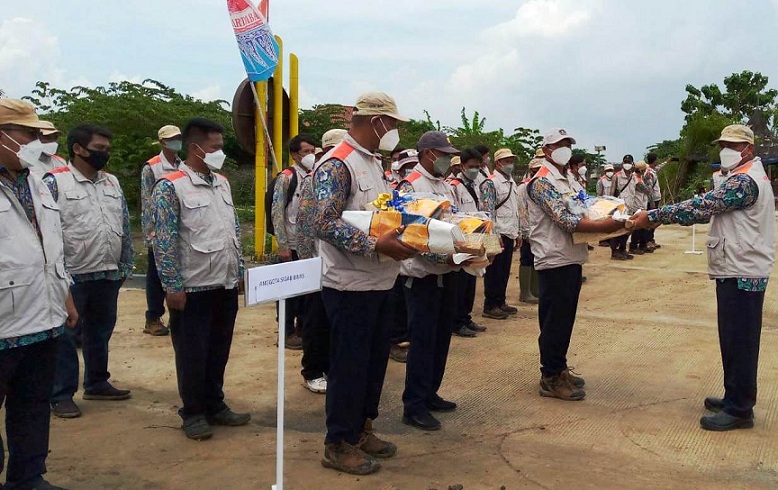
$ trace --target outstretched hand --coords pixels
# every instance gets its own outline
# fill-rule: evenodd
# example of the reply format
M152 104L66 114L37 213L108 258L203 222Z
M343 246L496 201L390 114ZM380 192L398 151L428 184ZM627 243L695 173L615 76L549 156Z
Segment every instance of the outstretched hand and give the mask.
M648 217L648 211L639 211L629 219L634 222L634 229L650 229L657 228L659 225L650 221Z

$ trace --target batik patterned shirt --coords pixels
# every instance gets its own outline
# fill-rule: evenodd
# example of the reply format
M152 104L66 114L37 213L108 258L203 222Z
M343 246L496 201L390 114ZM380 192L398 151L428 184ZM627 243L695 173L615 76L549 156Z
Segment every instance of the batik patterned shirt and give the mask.
M377 238L372 237L344 221L341 216L346 207L351 190L351 181L350 172L343 161L336 159L330 159L319 167L314 175L313 192L315 199L315 206L313 227L318 238L326 241L336 247L359 256L368 256L374 252Z
M731 211L746 209L752 206L756 203L759 193L758 185L751 177L745 174L737 174L729 178L719 187L701 196L696 196L680 203L667 205L648 212L648 218L652 223L669 224L680 224L684 226L707 223L716 215ZM761 292L766 290L768 278L738 278L738 288L745 291Z
M81 274L72 274L73 281L77 283L101 280L109 280L116 281L131 277L134 263L134 255L131 238L131 232L128 208L124 195L121 196L122 210L122 243L119 261L117 270L100 271L91 273ZM43 180L47 185L55 201L58 201L59 194L56 178L51 174L44 175Z
M300 259L308 259L316 256L316 250L315 237L313 229L313 220L315 209L315 202L313 194L312 177L310 173L303 179L301 185L301 193L296 225L297 252Z
M4 185L11 190L38 234L39 239L41 239L40 233L35 216L34 207L31 190L28 183L27 178L29 174L29 169L25 169L18 173L16 178L12 177L9 171L0 165L0 184ZM52 329L40 332L13 337L0 339L0 351L18 347L22 347L58 337L64 332L64 326L59 326Z
M569 233L573 233L581 221L582 217L572 213L565 203L564 197L553 185L550 180L544 177L541 177L534 180L527 186L527 190L529 198L538 205L545 214L558 226Z
M174 184L168 180L162 179L155 186L153 193L154 216L155 232L153 241L155 260L161 282L166 292L195 292L219 289L224 286L219 285L184 288L182 275L179 269L178 244L180 221L180 202L176 194ZM213 175L194 171L196 175L212 186L214 181ZM235 213L235 233L240 244L241 233L240 222L236 211ZM244 261L241 253L239 263L239 278L243 279L244 271Z

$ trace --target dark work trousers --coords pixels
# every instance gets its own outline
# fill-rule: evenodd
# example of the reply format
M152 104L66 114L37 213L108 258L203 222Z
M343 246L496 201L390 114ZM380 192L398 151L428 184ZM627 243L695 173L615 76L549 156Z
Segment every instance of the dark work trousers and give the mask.
M540 354L541 372L544 377L549 377L557 375L567 368L567 355L576 315L581 286L582 266L577 264L537 271L538 277L539 303L539 319L540 333L538 342Z
M612 253L619 252L626 252L628 237L629 239L629 233L621 236L610 239L610 242Z
M751 292L738 289L738 279L716 279L718 327L724 377L724 411L736 417L749 417L756 402L757 394L757 375L763 308L765 292Z
M501 236L503 251L495 257L492 263L486 268L486 272L484 278L484 291L485 295L484 306L484 310L488 310L494 308L498 308L506 303L506 294L507 286L509 281L513 255L516 240L503 235Z
M631 236L630 249L638 248L645 249L649 240L649 235L648 230L636 230L632 232Z
M313 380L323 377L329 370L330 330L329 323L321 294L319 291L300 297L300 318L302 322L302 338L303 352L301 373L305 380Z
M6 488L33 488L46 472L45 462L48 454L49 444L50 414L49 398L52 392L57 354L57 338L0 351L0 404L4 403L6 412L6 430L8 457L6 477ZM4 451L0 451L0 472L5 466Z
M225 370L229 357L235 322L238 310L238 289L218 289L186 293L186 303L184 311L170 310L170 326L172 343L174 348L178 389L183 405L178 414L185 420L195 416L212 416L225 409L223 387Z
M145 316L147 321L159 319L164 315L165 311L164 301L165 295L158 273L153 253L153 249L149 246L148 251L148 263L146 275L146 282L145 289L147 305L147 310Z
M286 310L285 333L286 338L296 332L296 328L295 320L301 322L299 318L302 300L298 297L286 298ZM299 257L296 250L291 250L292 257L292 261L298 261ZM278 323L278 301L276 304L276 323Z
M392 345L396 345L410 340L409 333L407 311L402 277L399 275L391 292L391 296L393 315L393 321L390 332L390 340Z
M655 229L648 229L647 231L646 229L647 235L647 240L650 242L655 242ZM658 209L660 206L660 201L654 201L652 207L649 208L651 209Z
M520 248L520 265L523 266L534 267L534 256L531 250L531 246L528 239L522 241L522 245Z
M389 356L389 331L393 313L390 308L390 291L341 291L325 287L322 291L322 296L331 328L330 361L326 399L326 417L327 433L324 444L344 442L356 445L367 419L376 419Z
M455 306L455 311L454 330L460 327L469 325L472 320L471 312L474 304L476 288L476 277L463 270L454 273L458 276L457 299Z
M110 376L108 369L108 345L116 324L118 292L123 281L113 280L97 280L74 283L70 288L74 303L80 319L82 340L82 352L84 360L84 373L83 386L85 390L100 390L107 387ZM53 402L72 399L78 389L79 371L79 362L76 344L76 333L70 329L65 329L65 333L58 338L58 347L55 379L51 398Z
M453 327L453 306L456 296L456 286L458 282L453 271L442 276L430 275L424 278L412 278L409 286L407 282L409 278L405 277L405 293L408 310L408 319L410 335L410 343L406 368L405 389L402 396L405 415L419 415L428 413L427 404L436 394L441 385L445 371Z

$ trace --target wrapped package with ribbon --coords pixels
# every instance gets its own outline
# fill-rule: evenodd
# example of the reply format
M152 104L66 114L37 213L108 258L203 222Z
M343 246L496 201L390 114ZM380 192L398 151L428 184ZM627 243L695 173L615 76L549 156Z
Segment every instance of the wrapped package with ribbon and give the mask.
M366 206L366 210L384 211L393 210L404 213L421 216L428 218L441 219L444 215L451 207L451 202L442 196L429 193L401 193L395 190L392 194L384 193L380 194L374 201Z
M478 247L471 247L466 245L465 236L456 225L439 220L392 210L385 211L344 211L342 215L343 220L371 236L378 237L404 225L404 231L397 237L401 242L422 253L451 254L462 252L479 251Z
M494 224L489 214L484 212L468 213L459 212L454 214L446 220L456 225L463 233L465 237L465 242L472 246L483 246L487 256L493 256L499 254L502 250L499 235L494 233Z
M578 193L565 197L565 205L570 212L577 215L594 221L604 219L610 217L617 221L625 221L630 217L625 202L621 199L610 196L591 197L582 191ZM626 229L622 229L612 233L591 233L573 232L573 242L576 244L595 243L627 234L631 231Z

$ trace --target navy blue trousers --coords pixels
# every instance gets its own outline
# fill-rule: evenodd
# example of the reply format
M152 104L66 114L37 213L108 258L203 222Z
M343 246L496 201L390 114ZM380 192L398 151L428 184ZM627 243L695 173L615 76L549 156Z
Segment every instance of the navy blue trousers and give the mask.
M331 328L330 341L330 366L326 398L326 420L327 430L325 444L336 443L344 441L350 444L357 444L366 420L378 418L378 409L388 361L390 348L389 333L392 317L390 291L341 291L323 287L322 296Z
M457 279L453 272L441 276L433 275L422 278L413 278L409 287L407 282L409 278L401 276L405 281L404 291L408 312L408 321L410 336L410 345L406 367L405 389L402 396L405 414L416 415L427 413L427 402L434 397L441 386L445 371L454 322L454 303L456 299Z

